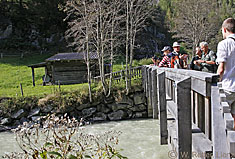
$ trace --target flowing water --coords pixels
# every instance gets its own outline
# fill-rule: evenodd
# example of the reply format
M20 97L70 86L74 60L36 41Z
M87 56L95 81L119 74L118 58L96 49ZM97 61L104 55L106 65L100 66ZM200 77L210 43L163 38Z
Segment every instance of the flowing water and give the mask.
M89 125L85 128L91 133L101 133L106 131L113 130L121 131L122 133L119 138L119 144L118 148L125 149L120 153L125 156L129 159L168 159L168 146L164 146L160 145L159 128L159 120L147 119L142 120L133 120L123 121L111 122ZM7 152L17 151L19 152L20 150L14 138L14 133L4 132L0 134L0 156Z

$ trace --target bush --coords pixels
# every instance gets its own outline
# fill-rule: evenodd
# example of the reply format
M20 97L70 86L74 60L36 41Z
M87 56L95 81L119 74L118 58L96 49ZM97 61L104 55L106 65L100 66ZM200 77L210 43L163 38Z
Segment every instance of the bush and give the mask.
M100 135L96 135L86 134L80 127L82 121L78 121L73 118L71 119L65 115L59 118L54 115L48 116L45 121L42 125L42 129L40 124L24 123L24 125L18 127L15 131L16 139L20 147L24 151L21 153L12 153L3 157L3 158L14 159L18 158L31 159L41 159L53 158L62 159L79 159L88 158L111 159L111 158L118 159L127 159L126 157L122 156L119 152L115 147L118 143L118 138L121 132L114 131L110 131Z

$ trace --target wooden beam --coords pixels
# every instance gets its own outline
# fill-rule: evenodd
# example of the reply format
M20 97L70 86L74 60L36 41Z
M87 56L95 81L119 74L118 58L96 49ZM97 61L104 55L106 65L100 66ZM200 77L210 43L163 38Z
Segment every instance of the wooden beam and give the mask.
M212 85L211 96L211 102L212 126L212 133L213 151L213 157L214 159L218 159L218 154L229 154L230 152L228 145L227 140L224 121L223 116L220 109L220 99L218 98L219 96L219 89L216 85ZM223 159L230 159L230 156L226 155L219 158Z
M159 114L158 109L158 104L157 89L157 75L156 77L157 72L156 68L153 68L152 71L152 79L151 77L152 81L152 101L153 113L153 117L154 119L158 119L158 112Z
M210 140L211 138L211 101L210 97L205 97L205 134Z
M176 83L176 96L177 112L176 125L177 130L178 146L177 152L178 156L178 159L182 159L184 158L191 159L192 157L192 130L191 111L191 78L187 78ZM183 154L187 154L187 156L183 156Z
M32 78L33 86L35 86L35 76L34 69L35 68L31 67L32 71Z
M152 68L150 66L147 70L148 77L147 75L148 79L147 77L147 95L148 93L147 97L148 103L147 101L148 106L147 113L148 113L148 117L153 117L153 113L152 102L152 85L151 81L152 83L151 76L151 72Z
M166 101L166 97L165 80L165 72L159 71L158 69L157 76L157 80L158 90L157 88L158 103L160 115L160 134L161 142L160 140L161 145L166 144L168 143L167 138L168 138L167 123L167 114Z

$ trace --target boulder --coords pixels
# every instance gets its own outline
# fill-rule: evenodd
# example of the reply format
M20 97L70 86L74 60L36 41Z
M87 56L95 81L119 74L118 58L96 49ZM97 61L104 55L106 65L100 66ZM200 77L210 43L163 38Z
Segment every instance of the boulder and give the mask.
M41 112L46 113L48 113L52 111L53 109L53 107L49 105L45 106L41 108Z
M70 117L74 117L78 119L82 117L82 112L80 111L74 110L76 111L73 111L68 113Z
M25 116L26 112L22 109L19 110L15 113L12 115L11 114L11 118L15 119L19 119L24 116Z
M134 97L134 104L137 105L146 103L146 98L143 93L137 93L139 94L135 94Z
M131 110L135 112L139 112L143 111L147 109L147 108L148 107L143 104L139 104L141 105L136 105L130 108L130 110Z
M98 104L100 105L97 105L97 110L98 112L107 113L111 111L111 109L102 104Z
M132 107L132 106L128 104L124 104L116 103L118 104L114 103L108 106L111 107L111 108L114 112L118 110L125 110Z
M23 117L19 120L20 124L23 124L24 122L28 122L28 119L24 117Z
M127 96L123 94L121 98L122 99L120 99L116 102L119 104L126 104L132 106L134 105L134 103L132 99L131 99Z
M37 108L32 109L29 114L28 117L29 119L31 117L39 114L41 109L37 107Z
M147 117L147 112L136 112L133 116L133 118L143 118Z
M31 117L33 122L36 123L40 122L40 121L42 117L40 116L33 116Z
M127 116L129 119L132 118L133 114L134 113L130 110L127 110Z
M83 104L75 108L79 111L80 111L84 109L92 107L91 106L91 104L89 103L87 104Z
M101 112L97 113L93 116L93 121L103 121L107 120L107 115Z
M0 132L6 131L11 129L10 128L5 126L0 125Z
M1 125L7 125L11 123L11 119L9 118L3 118L0 122Z
M84 117L89 117L93 115L96 111L97 109L93 107L91 108L90 108L82 110L82 113Z
M108 117L111 121L114 120L119 120L123 119L127 116L126 112L125 112L122 110L118 110L118 111L110 113L109 115L108 113Z

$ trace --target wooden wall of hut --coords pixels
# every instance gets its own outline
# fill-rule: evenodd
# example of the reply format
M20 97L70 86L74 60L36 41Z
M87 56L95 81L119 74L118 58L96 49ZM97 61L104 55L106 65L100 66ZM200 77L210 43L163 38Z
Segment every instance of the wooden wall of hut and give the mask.
M74 84L87 82L87 67L84 61L64 61L60 62L60 61L57 62L58 61L51 63L52 77L52 83L57 84ZM95 71L98 69L97 66L91 68L91 74L93 75L95 75L99 72ZM94 65L94 63L91 63L91 65Z

